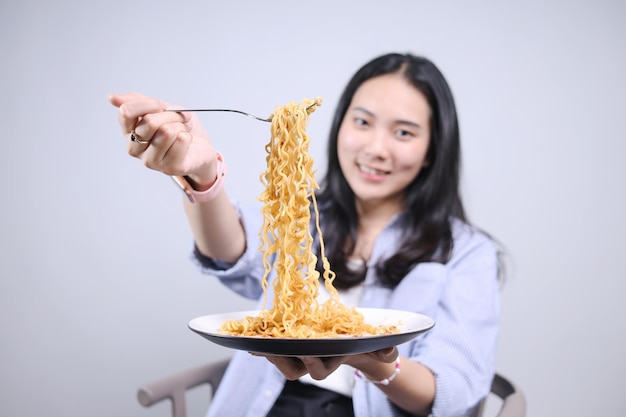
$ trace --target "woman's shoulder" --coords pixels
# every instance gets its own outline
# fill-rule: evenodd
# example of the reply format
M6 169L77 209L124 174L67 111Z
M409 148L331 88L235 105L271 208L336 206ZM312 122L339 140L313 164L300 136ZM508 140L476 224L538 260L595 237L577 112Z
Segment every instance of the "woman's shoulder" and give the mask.
M465 258L471 254L480 254L485 257L497 257L498 249L496 242L487 232L474 225L460 219L456 218L451 221L451 227L453 243L452 252L450 261L453 262Z

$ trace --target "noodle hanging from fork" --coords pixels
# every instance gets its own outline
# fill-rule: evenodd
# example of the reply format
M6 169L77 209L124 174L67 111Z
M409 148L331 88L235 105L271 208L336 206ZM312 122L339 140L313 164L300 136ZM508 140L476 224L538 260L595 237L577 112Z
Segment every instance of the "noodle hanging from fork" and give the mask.
M261 243L259 250L263 253L264 273L262 283L264 294L264 306L267 301L268 276L273 267L276 273L272 308L261 310L258 316L224 322L219 330L222 334L284 338L315 338L374 335L397 333L395 326L375 326L365 323L363 316L354 308L349 308L340 302L338 293L332 284L335 276L325 255L315 191L319 187L314 177L313 160L308 151L310 139L306 131L310 115L321 103L321 98L303 100L299 105L294 102L276 108L272 116L271 137L265 148L267 168L260 179L266 188L258 198L263 204L264 225L260 233ZM316 217L315 222L320 241L324 284L331 297L323 303L317 301L320 273L316 270L317 258L312 249L313 240L310 228L311 222L311 202Z

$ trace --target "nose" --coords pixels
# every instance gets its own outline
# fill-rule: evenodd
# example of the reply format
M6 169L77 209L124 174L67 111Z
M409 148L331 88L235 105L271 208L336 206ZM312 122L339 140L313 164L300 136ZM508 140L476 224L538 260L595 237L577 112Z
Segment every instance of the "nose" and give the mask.
M388 150L389 138L387 133L381 129L375 129L369 137L364 147L365 154L370 157L375 158L384 159L388 154Z

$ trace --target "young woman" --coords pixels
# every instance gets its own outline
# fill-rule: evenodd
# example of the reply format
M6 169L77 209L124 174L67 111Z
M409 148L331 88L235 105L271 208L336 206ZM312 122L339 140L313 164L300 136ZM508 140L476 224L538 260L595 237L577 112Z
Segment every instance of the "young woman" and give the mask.
M467 222L459 192L460 151L459 130L453 97L443 75L431 61L421 57L394 53L375 58L357 71L341 96L330 132L327 169L318 196L322 234L343 304L404 310L426 314L436 321L435 327L407 344L371 353L328 358L260 356L237 351L209 408L208 416L390 416L471 416L482 399L488 394L495 369L495 357L499 317L498 250L490 238ZM191 113L163 112L172 105L136 94L110 96L111 103L119 108L119 120L131 155L143 160L145 165L169 175L184 176L199 201L183 203L195 238L195 258L200 269L244 296L260 300L263 294L260 281L263 274L258 234L263 221L260 209L233 204L221 187L223 164L197 118ZM394 376L388 384L379 383Z

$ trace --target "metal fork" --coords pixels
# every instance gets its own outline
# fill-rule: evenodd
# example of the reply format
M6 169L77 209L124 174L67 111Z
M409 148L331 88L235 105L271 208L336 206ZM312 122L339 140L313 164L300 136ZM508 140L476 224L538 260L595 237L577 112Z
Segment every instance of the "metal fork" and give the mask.
M266 118L259 117L249 113L238 110L228 109L168 109L165 111L178 112L233 112L237 113L242 114L260 121L267 122L271 122L272 115Z
M263 118L243 111L231 109L168 109L165 111L178 112L232 112L241 114L255 119L260 121L267 122L271 122L273 114L267 118ZM308 110L315 106L319 104L317 101L313 103L305 109Z

